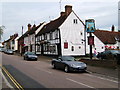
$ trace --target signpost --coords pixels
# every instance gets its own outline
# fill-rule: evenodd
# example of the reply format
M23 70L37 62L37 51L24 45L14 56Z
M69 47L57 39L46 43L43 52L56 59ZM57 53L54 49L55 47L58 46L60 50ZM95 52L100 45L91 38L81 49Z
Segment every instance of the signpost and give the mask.
M90 33L89 34L88 41L88 45L90 45L90 58L92 61L92 45L94 45L94 36L92 36L92 34L95 30L95 20L93 19L89 19L85 21L86 25L86 32Z

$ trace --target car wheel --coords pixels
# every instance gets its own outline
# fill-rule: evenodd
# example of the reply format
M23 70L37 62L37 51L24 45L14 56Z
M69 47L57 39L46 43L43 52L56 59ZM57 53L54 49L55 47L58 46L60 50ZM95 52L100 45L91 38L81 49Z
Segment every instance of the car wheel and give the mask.
M24 56L24 61L26 59Z
M65 66L64 70L67 74L69 71L69 67L67 66Z
M56 66L54 62L53 64L52 64L54 69L56 69Z

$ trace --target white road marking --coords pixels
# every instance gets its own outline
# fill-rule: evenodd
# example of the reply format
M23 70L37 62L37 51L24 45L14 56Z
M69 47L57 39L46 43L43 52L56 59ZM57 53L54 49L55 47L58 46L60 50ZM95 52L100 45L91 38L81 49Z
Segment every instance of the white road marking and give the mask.
M89 88L94 88L95 90L95 87L90 86L80 82L74 80L69 78L65 78L68 80L81 85L85 86Z
M116 83L118 83L118 81L113 80L105 78L92 75L88 74L85 74L85 75L98 78L104 80L110 81Z
M112 77L111 76L107 76L107 77L118 80L118 78ZM97 75L106 76L106 75L101 74L97 74ZM91 74L94 72L88 71L87 72Z
M35 68L48 73L51 74L53 73L44 69L41 69L37 67L35 67Z

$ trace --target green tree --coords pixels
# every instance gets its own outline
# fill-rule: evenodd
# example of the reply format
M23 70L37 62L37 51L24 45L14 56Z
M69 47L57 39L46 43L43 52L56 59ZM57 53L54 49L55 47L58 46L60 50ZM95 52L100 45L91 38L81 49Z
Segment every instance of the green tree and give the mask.
M1 40L5 27L6 26L0 26L0 40Z

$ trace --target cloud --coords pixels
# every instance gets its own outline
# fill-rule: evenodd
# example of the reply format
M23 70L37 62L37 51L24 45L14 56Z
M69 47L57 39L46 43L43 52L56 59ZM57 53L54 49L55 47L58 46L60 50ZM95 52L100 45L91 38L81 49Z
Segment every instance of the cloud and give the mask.
M24 33L27 29L27 24L30 23L33 25L34 23L38 25L39 23L44 21L48 22L51 18L52 19L59 17L60 13L60 4L59 2L60 0L43 0L45 1L37 0L30 0L32 1L24 0L17 0L17 2L16 2L13 0L3 0L2 7L2 18L3 22L2 22L6 27L3 39L5 40L9 38L9 36L17 32L20 34L21 34L21 27L24 26ZM64 6L67 4L69 4L73 6L73 9L78 16L84 21L87 19L91 18L95 19L96 23L96 28L107 29L109 29L113 24L117 27L117 14L118 9L117 4L118 6L118 0L99 0L101 1L95 0L61 0L61 5L61 11L64 11Z

